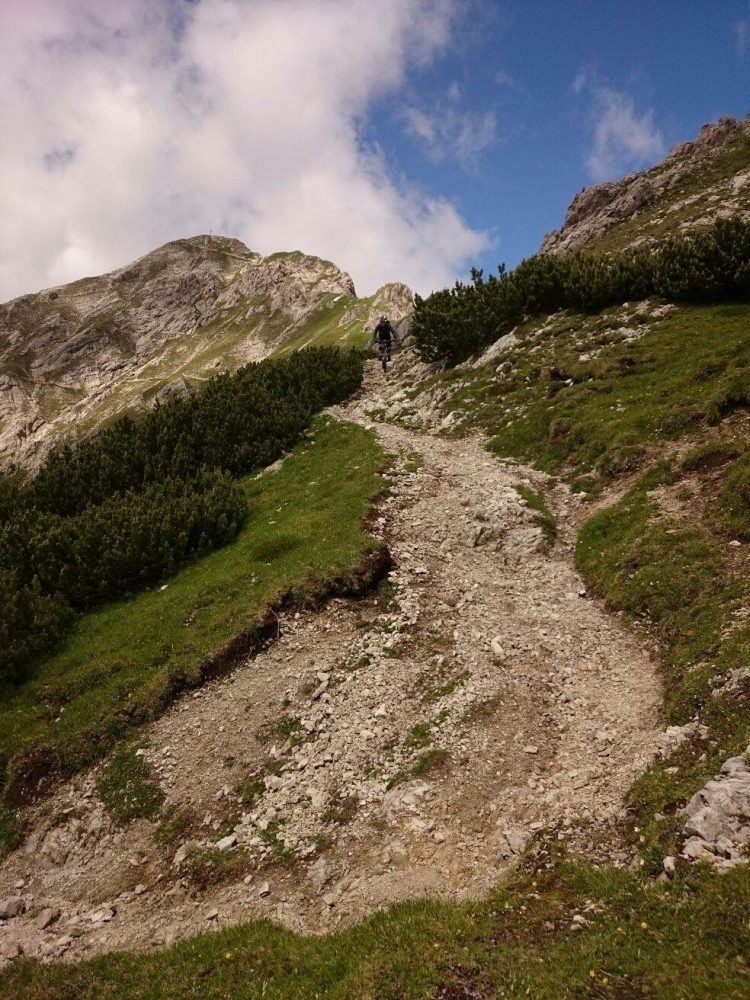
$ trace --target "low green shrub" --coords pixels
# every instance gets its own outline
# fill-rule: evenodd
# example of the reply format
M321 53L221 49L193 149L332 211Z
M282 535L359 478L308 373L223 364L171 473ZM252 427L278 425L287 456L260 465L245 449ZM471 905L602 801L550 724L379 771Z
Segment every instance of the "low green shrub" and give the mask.
M0 683L18 683L36 656L52 650L70 629L75 614L171 575L189 559L226 545L237 533L247 514L245 492L233 479L275 461L299 439L315 414L325 406L342 401L361 383L362 357L359 352L324 348L301 351L285 359L248 365L232 375L217 375L200 394L168 402L136 420L126 416L92 439L52 451L36 477L24 485L17 476L0 483ZM267 562L279 557L283 548L300 544L297 538L268 541Z
M485 279L481 270L472 269L472 284L457 282L452 289L440 290L425 298L416 295L413 333L417 350L424 361L445 361L452 366L478 353L528 318L568 309L594 314L605 307L655 296L674 302L702 303L750 297L750 224L738 217L718 220L714 225L699 233L667 239L657 251L638 249L607 254L582 251L561 256L535 255L521 262L511 273L501 264L498 273ZM747 385L741 391L747 396Z

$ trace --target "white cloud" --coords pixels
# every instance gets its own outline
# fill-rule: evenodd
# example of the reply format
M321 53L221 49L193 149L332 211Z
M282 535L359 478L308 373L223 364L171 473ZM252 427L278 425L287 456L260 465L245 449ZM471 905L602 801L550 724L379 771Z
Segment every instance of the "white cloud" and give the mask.
M585 159L586 166L594 181L612 179L628 170L642 167L662 156L665 150L664 136L654 122L654 113L651 109L638 113L632 96L601 83L585 71L580 71L571 85L575 94L590 94L593 129L592 145Z
M735 42L737 55L740 62L744 62L745 58L750 47L750 20L741 20L735 23Z
M582 69L578 71L571 85L571 88L576 95L580 93L588 83L588 70Z
M434 59L448 43L456 0L222 0L128 0L4 0L0 8L0 35L6 49L0 62L3 185L0 191L0 299L118 266L168 240L209 230L237 236L260 253L297 248L329 258L351 272L362 294L386 280L404 280L422 292L450 282L487 243L487 236L468 227L451 204L395 181L381 152L363 144L362 127L374 102L399 92L412 68Z
M512 89L518 88L518 84L514 77L504 68L500 68L495 72L494 79L495 83L499 86L506 86Z
M437 162L452 158L456 160L466 169L471 169L475 166L479 155L495 142L497 130L496 114L491 110L480 112L460 108L461 93L457 83L451 83L444 98L437 99L428 111L412 105L406 106L399 111L399 118L404 124L408 134L422 143L431 159Z

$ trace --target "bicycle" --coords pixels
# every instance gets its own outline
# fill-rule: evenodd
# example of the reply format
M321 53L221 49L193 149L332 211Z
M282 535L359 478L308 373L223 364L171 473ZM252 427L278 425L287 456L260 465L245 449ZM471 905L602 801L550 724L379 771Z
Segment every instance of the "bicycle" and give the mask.
M386 373L388 363L391 359L391 345L384 341L380 341L378 344L378 350L379 358L384 373Z

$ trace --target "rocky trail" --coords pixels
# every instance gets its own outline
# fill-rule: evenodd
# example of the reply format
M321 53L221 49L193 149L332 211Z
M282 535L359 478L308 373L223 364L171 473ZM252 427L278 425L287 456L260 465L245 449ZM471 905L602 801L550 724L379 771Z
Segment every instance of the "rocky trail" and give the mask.
M571 558L576 502L566 488L527 468L492 458L475 438L452 440L372 418L383 411L383 378L372 364L362 396L335 415L371 426L394 459L388 492L376 512L375 531L391 549L395 568L378 593L359 601L335 599L321 612L282 616L278 641L228 676L178 700L139 744L184 828L172 839L155 840L153 823L141 820L117 829L97 795L94 772L77 777L35 810L25 844L0 867L0 897L15 913L0 911L0 955L77 959L105 950L149 947L261 915L298 930L323 933L399 900L429 895L461 899L486 892L511 865L534 833L548 828L594 855L627 865L633 860L613 829L625 791L658 749L660 688L655 664L633 634L587 595ZM548 540L517 484L543 491L558 520L557 540ZM196 877L196 862L208 858L225 869L222 880Z

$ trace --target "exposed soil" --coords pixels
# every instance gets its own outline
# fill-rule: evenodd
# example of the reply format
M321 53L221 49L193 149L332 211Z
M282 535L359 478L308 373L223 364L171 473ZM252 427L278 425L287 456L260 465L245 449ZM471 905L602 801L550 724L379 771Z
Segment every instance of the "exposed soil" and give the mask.
M655 664L633 635L587 595L571 558L576 499L538 472L491 458L478 439L450 440L383 422L371 423L386 450L397 456L389 494L381 499L372 530L387 543L395 563L384 589L361 600L335 598L321 611L281 613L278 640L232 673L184 696L151 728L142 746L168 802L183 814L184 826L169 844L154 838L154 824L143 820L117 830L97 797L94 772L77 777L28 814L26 843L0 867L0 898L17 891L25 900L27 912L0 926L0 944L12 935L29 955L73 959L116 948L145 948L260 915L296 929L320 933L403 899L432 895L459 899L485 893L512 864L534 832L552 828L584 850L589 842L618 864L632 859L613 832L625 790L654 754L659 728L660 687ZM521 482L545 493L558 519L558 539L551 548L528 505L513 487ZM362 396L336 415L371 425L370 410L379 410L380 375L373 364ZM56 916L44 930L40 913L46 908Z

